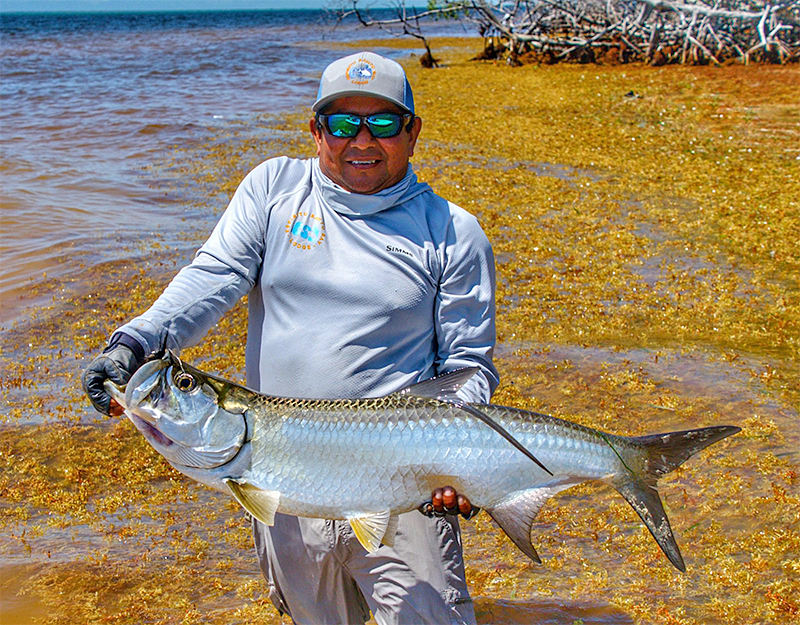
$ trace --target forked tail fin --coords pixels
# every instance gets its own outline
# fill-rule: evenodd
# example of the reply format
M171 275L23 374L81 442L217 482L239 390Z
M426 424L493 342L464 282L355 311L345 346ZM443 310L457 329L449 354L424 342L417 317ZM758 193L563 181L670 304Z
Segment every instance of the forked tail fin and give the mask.
M646 451L645 468L643 474L638 474L629 469L609 480L635 510L647 527L665 554L676 568L684 573L685 565L674 537L656 487L656 482L659 477L675 469L694 454L708 446L728 436L738 433L742 429L734 426L716 426L692 430L637 437L632 437L627 441Z

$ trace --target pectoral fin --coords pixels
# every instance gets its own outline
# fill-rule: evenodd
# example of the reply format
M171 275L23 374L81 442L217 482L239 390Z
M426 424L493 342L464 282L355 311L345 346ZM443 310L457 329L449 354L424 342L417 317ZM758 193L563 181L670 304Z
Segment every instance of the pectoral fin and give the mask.
M532 524L538 512L547 500L561 490L568 488L568 485L558 487L529 489L518 493L498 506L486 510L501 528L518 547L535 562L542 563L532 543L531 538Z
M371 553L375 552L382 542L388 546L393 546L398 520L397 516L387 510L376 514L368 515L358 515L346 516L356 537L364 548Z
M266 525L271 526L274 524L274 519L279 505L280 493L276 491L264 490L246 482L238 482L232 479L224 479L225 482L235 499L254 517Z

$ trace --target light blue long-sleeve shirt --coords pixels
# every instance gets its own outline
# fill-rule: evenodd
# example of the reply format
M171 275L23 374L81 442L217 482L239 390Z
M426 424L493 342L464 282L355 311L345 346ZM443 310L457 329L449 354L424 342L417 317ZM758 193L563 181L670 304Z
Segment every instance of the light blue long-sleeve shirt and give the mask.
M441 373L473 365L481 370L459 391L464 400L487 403L499 379L491 360L495 341L494 302L495 275L492 248L474 216L434 194L428 185L417 181L411 167L401 182L374 195L349 193L323 175L317 159L301 160L280 157L263 162L246 176L211 235L190 265L184 267L147 312L118 329L139 341L147 354L165 347L178 350L199 342L216 321L243 296L249 293L249 318L246 363L248 386L268 394L308 398L377 397Z

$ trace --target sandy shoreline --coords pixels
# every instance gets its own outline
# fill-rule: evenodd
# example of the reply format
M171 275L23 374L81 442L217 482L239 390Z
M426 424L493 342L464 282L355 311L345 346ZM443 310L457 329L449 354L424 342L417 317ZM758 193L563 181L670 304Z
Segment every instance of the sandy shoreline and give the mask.
M688 576L675 575L622 499L606 490L586 486L563 494L540 514L535 543L546 563L532 569L482 514L465 531L468 577L484 623L500 612L505 620L549 604L563 621L651 623L781 623L799 615L800 499L798 495L800 375L800 258L795 247L800 234L800 107L796 104L800 78L797 67L724 68L551 66L515 68L466 61L476 51L451 41L437 48L445 67L430 71L408 64L424 126L414 169L441 194L476 214L493 242L498 262L501 385L494 402L531 408L619 433L632 434L723 423L741 425L746 431L695 459L661 487L673 526L689 566ZM147 306L177 266L169 251L162 249L147 268L104 267L90 280L94 293L67 293L2 335L3 426L0 430L3 554L15 562L41 563L32 578L3 593L26 587L33 616L45 622L282 622L266 600L243 521L234 504L210 496L171 471L126 423L94 418L76 385L80 372L111 329ZM246 170L268 155L311 155L304 114L273 120L281 141L241 146L224 129L177 163L191 184L228 196ZM226 376L242 376L245 310L240 306L186 357ZM55 550L73 532L70 548L86 556L55 558Z

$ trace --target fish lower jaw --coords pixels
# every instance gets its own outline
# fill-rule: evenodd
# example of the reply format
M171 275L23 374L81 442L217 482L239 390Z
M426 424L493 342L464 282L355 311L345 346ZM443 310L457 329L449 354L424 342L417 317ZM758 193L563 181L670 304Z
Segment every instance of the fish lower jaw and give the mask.
M128 417L151 444L155 443L164 448L167 448L173 445L173 441L163 434L148 421L136 414L128 411Z

